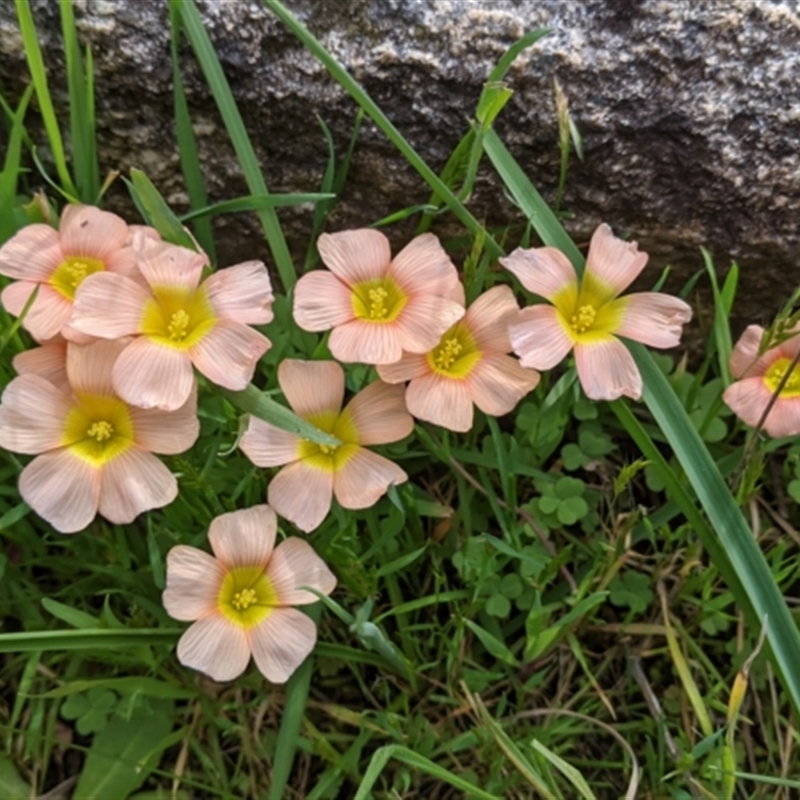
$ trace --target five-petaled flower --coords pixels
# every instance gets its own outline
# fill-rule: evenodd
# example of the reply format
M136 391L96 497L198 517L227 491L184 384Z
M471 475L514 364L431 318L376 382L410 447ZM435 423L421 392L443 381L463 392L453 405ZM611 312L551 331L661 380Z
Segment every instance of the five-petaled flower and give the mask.
M167 579L162 601L168 613L177 620L194 622L179 639L177 655L182 664L201 671L218 681L232 680L244 672L252 655L258 668L267 679L275 683L284 683L313 649L316 639L316 626L310 618L291 606L314 603L319 599L305 586L328 596L335 588L336 578L307 543L299 538L288 538L275 547L277 525L275 514L266 504L222 515L212 521L208 536L214 557L194 547L180 545L172 548L167 557Z
M201 274L207 259L205 255L185 248L153 240L139 234L133 239L140 269L148 288L120 275L96 274L86 278L76 295L72 324L77 330L93 336L111 339L128 336L135 337L121 354L114 368L113 378L115 390L126 401L141 407L174 410L185 403L194 386L193 365L212 382L233 390L244 390L253 375L256 362L270 346L269 340L248 325L271 322L273 297L269 277L263 262L251 261L218 271L201 283Z
M320 235L317 244L322 259L330 271L316 270L301 277L295 288L294 319L301 328L310 331L332 330L329 340L330 351L338 361L385 364L399 361L403 352L424 353L435 347L442 334L464 315L463 303L455 299L459 291L457 271L434 234L424 234L415 238L392 260L388 238L377 230L360 229Z
M378 375L389 384L410 380L405 397L407 408L413 416L459 432L467 432L473 425L473 404L487 414L499 416L510 412L520 399L535 387L540 377L538 372L522 367L516 359L506 355L511 349L507 331L509 323L516 319L520 310L509 286L496 286L477 298L461 319L444 334L436 347L424 355L405 353L400 361L394 364L378 366Z
M552 368L574 348L578 376L588 398L599 400L612 400L624 395L637 400L641 395L642 380L631 354L617 335L658 348L672 348L679 344L683 325L691 319L691 309L683 300L665 294L648 292L618 297L641 272L647 261L647 253L639 252L635 242L626 242L613 236L610 228L602 223L592 236L584 275L579 282L572 265L563 253L552 247L518 249L499 262L517 276L526 289L548 300L553 305L541 304L525 308L508 330L511 343L523 366L542 370Z
M278 513L307 533L319 526L329 511L333 494L344 509L370 508L391 486L407 480L407 474L392 462L368 450L365 446L390 443L403 438L413 430L413 420L403 403L403 387L374 382L357 394L343 410L344 374L340 364L328 361L306 361L287 359L278 368L278 382L289 404L296 414L337 438L342 444L332 447L313 443L251 416L239 446L252 462L261 467L285 466L271 481L268 488L268 502Z
M119 216L90 206L68 205L63 212L58 231L44 223L31 224L23 228L0 248L0 274L16 279L2 291L2 304L9 313L19 317L33 292L38 288L38 292L23 321L23 326L40 342L62 333L69 338L86 339L75 335L68 324L72 311L76 291L87 276L103 271L130 276L136 274L136 257L130 245L131 233L128 225Z
M3 393L0 408L0 446L17 453L41 454L24 468L19 479L20 495L36 512L64 534L85 529L98 512L115 524L131 523L141 512L168 504L178 495L175 477L153 453L176 454L191 448L199 433L194 393L174 414L132 407L119 398L112 387L112 366L126 343L100 341L90 344L68 344L66 368L70 386L53 384L36 372L26 372L11 381Z
M800 433L800 366L794 363L800 349L800 333L759 354L760 348L765 332L761 326L751 324L744 332L734 347L730 361L730 371L737 380L723 392L723 400L745 424L754 427L758 424L785 376L789 373L762 426L767 434L774 437L794 436Z

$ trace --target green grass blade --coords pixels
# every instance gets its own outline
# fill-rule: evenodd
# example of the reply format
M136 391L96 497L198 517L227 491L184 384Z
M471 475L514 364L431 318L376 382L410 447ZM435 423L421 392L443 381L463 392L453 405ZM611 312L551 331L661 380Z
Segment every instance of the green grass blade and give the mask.
M97 158L94 119L93 85L91 80L87 81L82 61L80 46L78 42L72 0L59 0L66 61L67 81L70 105L71 152L76 183L80 199L85 203L94 203L99 193L99 168ZM91 70L91 61L87 60L87 68Z
M484 228L451 190L425 162L385 115L379 107L359 84L347 71L301 23L277 0L264 0L265 4L291 31L326 68L335 80L343 87L405 157L409 163L421 176L436 194L474 236ZM486 238L486 248L494 258L503 255L502 248L484 231Z
M171 8L177 8L187 35L213 95L229 134L249 188L253 195L267 195L269 192L250 139L211 41L203 25L200 14L193 0L171 0ZM257 212L263 227L285 291L289 291L296 281L296 272L275 209L263 209Z
M49 90L45 67L30 6L27 0L15 0L15 3L27 61L36 93L40 110L56 168L64 192L77 203L79 195L67 166L62 138Z
M162 644L168 646L176 642L183 631L182 629L116 629L105 628L93 630L79 629L26 632L0 634L0 653L15 653L54 650L62 651L71 650L106 649L118 650L124 648Z
M271 208L300 205L306 203L315 203L336 197L331 193L286 193L284 194L272 194L260 196L252 195L219 202L209 206L198 208L180 217L181 223L213 215Z
M714 333L714 342L716 346L719 371L725 387L731 384L731 378L729 364L732 347L729 319L730 308L727 307L718 283L717 276L711 254L706 248L700 247L706 269L711 283L713 293L715 312L713 329Z
M183 85L179 61L180 27L179 13L176 6L170 5L171 37L171 54L173 70L173 86L176 134L181 165L192 210L209 206L198 149ZM193 222L192 228L199 244L208 255L213 264L217 263L215 244L210 220L200 218Z
M165 241L196 251L197 246L151 181L144 173L137 169L131 169L131 182L129 186L136 194L137 204L143 208L150 222L156 229Z
M11 119L11 128L9 133L7 150L2 172L0 172L0 245L17 232L18 226L16 197L20 166L21 151L25 130L23 122L33 90L34 85L30 84L25 91L16 110Z
M445 782L464 792L471 800L499 800L496 795L492 795L414 751L400 745L387 745L376 750L371 759L367 769L355 795L355 800L371 800L375 795L371 790L388 762L393 759L419 770L437 780Z

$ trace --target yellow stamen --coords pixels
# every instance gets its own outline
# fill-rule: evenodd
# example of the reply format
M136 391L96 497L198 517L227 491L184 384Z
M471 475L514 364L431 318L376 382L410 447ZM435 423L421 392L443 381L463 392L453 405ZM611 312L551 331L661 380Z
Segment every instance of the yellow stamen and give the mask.
M791 360L787 358L778 358L767 370L763 379L766 386L770 392L774 394L777 390L788 371L791 365ZM780 392L780 398L788 398L800 396L800 367L795 366L791 371L789 376Z
M174 341L181 341L185 339L187 335L187 329L191 319L184 309L180 309L171 315L171 320L167 328L170 338Z
M256 591L250 588L246 588L236 593L233 598L231 604L236 610L241 611L246 609L257 602L257 596Z
M376 323L389 323L396 319L408 301L408 297L392 278L387 277L362 282L353 287L352 302L354 316L358 319Z
M353 421L352 416L348 411L344 410L339 413L332 411L309 416L308 421L323 431L331 434L343 443L337 446L316 443L306 440L301 440L298 444L297 457L311 467L326 472L334 473L340 470L358 451L358 432Z
M448 339L435 350L433 358L435 364L439 369L446 370L450 368L457 359L458 355L462 352L463 347L456 337L452 337Z
M86 432L87 436L99 442L97 443L109 440L113 436L114 430L112 424L105 420L102 420L93 422Z
M570 325L575 333L583 333L590 329L595 321L597 314L595 308L591 305L582 305L570 319Z
M49 284L68 299L73 300L76 291L85 278L90 275L105 269L104 263L100 260L84 256L69 256L57 267L49 279Z
M383 319L388 315L389 311L385 304L388 297L388 293L383 287L369 290L368 295L370 301L369 308L369 318L374 320Z

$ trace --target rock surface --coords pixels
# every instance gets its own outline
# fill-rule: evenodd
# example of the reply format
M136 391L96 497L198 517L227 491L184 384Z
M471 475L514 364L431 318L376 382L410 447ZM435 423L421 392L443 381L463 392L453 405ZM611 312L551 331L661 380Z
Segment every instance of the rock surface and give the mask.
M723 271L733 257L743 266L738 316L763 322L800 280L798 208L800 204L800 17L797 0L420 0L285 0L291 9L362 84L428 163L438 171L467 128L486 76L503 52L526 31L545 25L553 32L519 57L506 77L515 94L497 122L498 131L536 185L551 199L558 177L557 127L552 82L557 76L585 142L585 163L572 162L563 207L575 215L570 228L583 240L601 219L638 239L656 266L675 266L674 287L702 266L698 244L709 246ZM198 4L273 191L317 191L328 154L315 114L329 124L340 154L346 148L357 109L347 94L260 2L205 0ZM178 210L186 201L173 129L169 15L164 0L73 0L82 40L93 48L102 170L143 168ZM425 202L429 193L419 177L372 124L363 125L348 183L328 226L332 229L365 225L403 207ZM212 201L247 193L241 171L200 70L187 44L182 50L182 67ZM58 112L67 120L63 59L57 3L32 1ZM0 76L7 96L16 100L28 78L12 3L0 5ZM220 263L270 255L253 214L218 221ZM505 199L489 163L484 164L469 208L493 226L519 220L519 213ZM301 264L312 217L307 208L280 211L292 250ZM410 221L391 230L398 245L414 231ZM110 206L125 209L125 193L121 186L111 191ZM436 229L445 236L461 230L452 220L441 220Z

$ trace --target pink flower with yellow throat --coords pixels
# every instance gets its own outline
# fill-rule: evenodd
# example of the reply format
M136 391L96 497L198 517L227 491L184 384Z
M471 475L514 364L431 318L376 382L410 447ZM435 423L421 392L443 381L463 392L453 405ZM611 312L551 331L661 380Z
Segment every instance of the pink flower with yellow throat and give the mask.
M407 481L407 474L392 462L370 451L365 447L398 441L413 431L413 421L403 403L403 387L374 382L357 394L342 411L345 376L340 365L330 361L306 361L286 359L279 365L278 382L289 404L295 413L340 440L341 444L334 447L312 443L251 416L239 447L255 465L262 467L286 466L273 478L268 487L268 502L278 513L307 533L321 524L330 509L333 495L344 509L361 509L371 507L392 485Z
M596 400L612 400L624 395L637 400L641 395L642 380L631 354L617 337L621 336L657 348L672 348L679 344L683 325L691 319L691 309L684 301L666 294L647 292L618 297L640 274L647 262L648 254L638 251L636 242L626 242L613 236L610 227L602 223L592 236L583 277L579 281L572 265L562 252L552 247L518 249L499 262L517 276L525 288L551 302L525 308L508 330L511 343L523 366L543 370L553 368L573 349L579 379L587 396Z
M27 372L12 380L4 391L0 405L0 446L14 452L39 455L23 469L19 479L19 493L32 509L62 533L72 533L86 528L98 512L113 524L131 523L141 512L169 504L178 495L176 478L153 453L177 454L191 448L199 433L194 393L174 414L131 407L119 398L112 386L112 368L126 342L98 342L86 345L68 344L66 362L69 386L53 384L36 372Z
M112 339L129 336L135 337L122 353L114 367L113 380L116 391L125 401L141 407L174 410L185 403L194 387L193 365L212 382L232 390L243 390L252 378L257 361L270 346L269 339L249 326L271 322L273 297L268 273L262 262L252 261L217 271L201 283L202 272L207 260L204 254L137 235L134 242L138 255L138 265L146 287L120 275L98 274L87 277L76 294L72 324L79 331L97 337Z
M252 655L260 672L273 683L284 683L313 649L316 639L316 627L311 618L291 607L317 602L318 598L304 586L328 596L336 586L335 577L307 543L297 538L288 538L275 547L277 526L275 514L266 504L222 515L212 521L208 536L214 557L194 547L180 545L171 549L167 558L166 588L162 596L165 609L174 619L194 622L178 641L177 656L182 664L201 671L218 681L232 680L244 672Z
M763 429L773 438L800 435L800 368L796 363L792 366L800 350L800 333L759 354L765 331L760 325L750 325L744 332L734 347L730 361L730 371L737 380L723 392L723 400L745 424L754 427L758 424L785 377L783 384L763 424Z
M339 361L372 364L388 364L400 360L403 352L425 353L435 346L442 334L464 314L463 306L451 298L458 281L457 271L436 237L429 233L415 238L392 260L388 238L377 230L361 229L321 235L316 243L322 259L330 271L316 270L301 277L296 286L293 312L296 323L305 330L318 332L332 329L328 344L331 353Z
M538 372L522 367L516 359L507 355L511 349L507 329L519 314L519 308L509 286L496 286L477 298L461 320L444 333L436 347L424 355L406 354L395 364L378 366L378 375L389 384L410 381L405 394L406 405L413 416L458 432L467 432L473 425L473 405L494 417L509 413L523 396L535 387L540 377Z
M131 235L128 225L119 217L91 206L69 205L63 210L58 231L47 224L39 223L26 226L5 243L0 250L0 273L15 280L2 291L2 305L11 314L19 316L34 291L38 288L38 292L23 321L23 326L37 341L44 341L62 333L69 338L74 335L68 326L76 291L87 276L104 271L121 275L136 275L136 257L130 245Z

